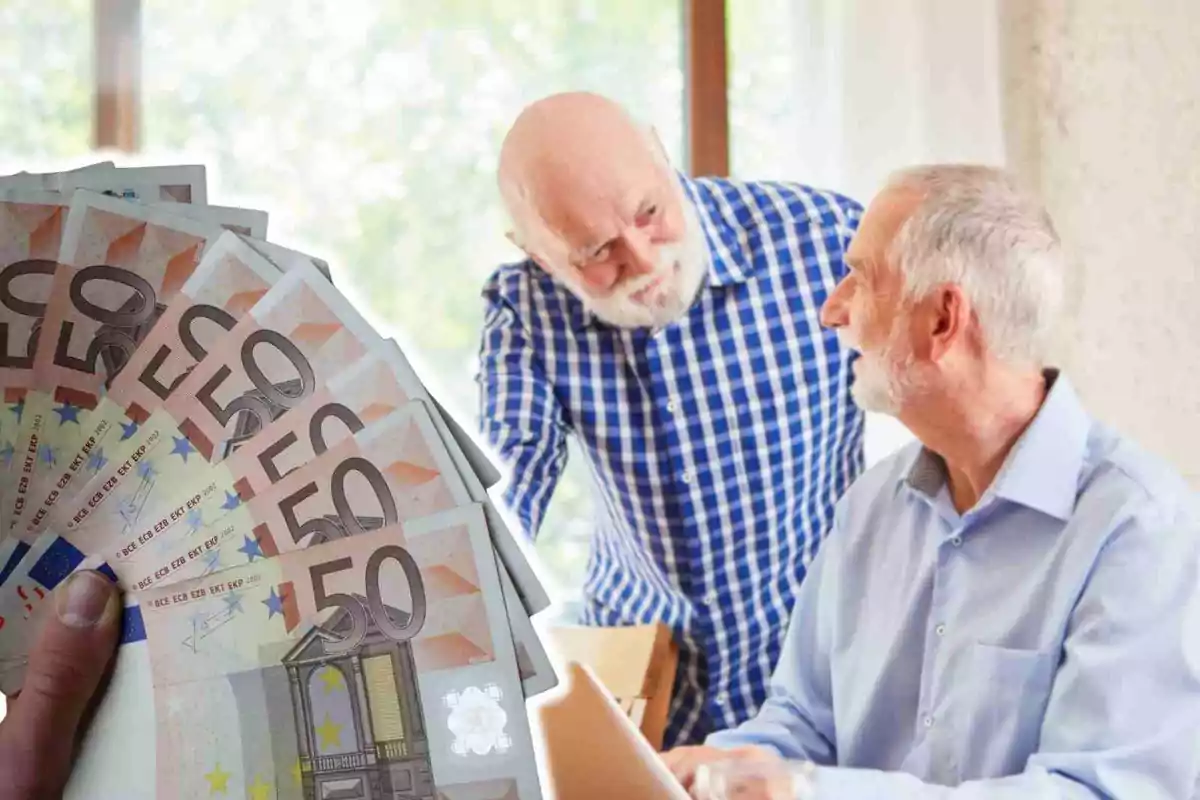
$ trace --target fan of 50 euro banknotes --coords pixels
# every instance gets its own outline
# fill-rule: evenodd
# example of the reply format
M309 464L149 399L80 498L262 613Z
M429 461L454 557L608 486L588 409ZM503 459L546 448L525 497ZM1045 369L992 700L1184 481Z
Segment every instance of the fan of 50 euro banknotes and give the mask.
M107 161L67 172L0 176L0 688L8 695L20 690L29 646L53 589L77 569L101 569L127 590L122 637L113 678L88 735L67 795L95 797L398 798L535 798L540 792L524 699L555 686L557 678L529 619L549 600L487 494L497 471L426 390L397 343L378 334L331 283L325 262L267 241L264 211L207 205L204 166L118 168Z

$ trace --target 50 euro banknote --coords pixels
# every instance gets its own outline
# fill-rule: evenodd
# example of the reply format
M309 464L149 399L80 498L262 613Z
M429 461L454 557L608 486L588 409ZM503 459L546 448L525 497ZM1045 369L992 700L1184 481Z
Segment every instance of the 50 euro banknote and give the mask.
M397 410L424 399L425 391L392 342L384 342L330 379L326 385L268 425L259 435L245 442L227 458L210 466L201 482L179 486L169 506L144 517L141 525L111 545L106 558L124 583L144 589L156 582L152 574L146 583L147 553L159 555L194 539L195 532L212 528L256 494L260 494L289 474L314 461L328 449ZM449 441L440 415L429 415L444 445ZM456 460L459 473L472 473Z
M143 643L122 646L110 690L85 740L67 796L174 797L292 798L350 795L354 787L407 787L408 797L478 800L540 797L515 657L498 596L499 580L487 542L480 508L457 510L317 546L140 595Z
M489 500L480 472L487 477L492 467L471 440L432 399L396 343L389 339L330 380L328 384L274 421L257 436L241 445L230 457L211 466L202 482L179 486L169 506L143 518L141 525L115 543L105 555L118 576L129 586L141 589L165 579L178 580L177 571L202 560L208 570L225 565L210 536L199 540L196 531L232 530L229 523L247 510L242 505L322 456L326 451L413 402L421 407L421 424L431 424L438 437L427 439L425 446L439 454L421 457L424 463L449 458L471 501L484 503L493 540L506 572L512 575L526 612L533 615L548 606L548 596L520 547ZM181 539L186 543L181 547L172 543ZM147 551L157 555L147 560Z
M101 489L64 506L76 512L61 525L51 525L36 540L0 590L0 659L26 648L32 615L29 604L48 593L89 555L106 552L109 544L138 525L142 514L173 497L176 489L201 479L211 462L225 457L238 442L250 439L271 420L312 393L344 364L354 360L382 340L327 280L316 266L303 264L283 276L184 379L168 401L139 428L131 457L117 464L108 464L96 475Z
M58 508L53 516L60 534L85 553L103 553L141 524L142 519L175 499L179 488L201 484L210 466L228 456L288 410L303 402L339 371L383 341L314 265L302 264L288 271L182 380L162 405L152 411L135 433L133 455L102 470L77 497L77 501Z
M274 458L298 442L295 432L282 425L289 415L278 419L274 436L268 430L253 443L269 442L256 459L238 453L212 471L224 470L225 464L240 465L223 491L209 485L190 494L186 504L171 513L184 524L163 528L166 518L132 544L123 559L107 559L121 583L138 592L270 558L285 552L462 507L482 505L464 479L475 475L461 451L440 435L433 421L436 415L422 400L411 400L313 454L312 459L283 473ZM544 650L535 636L519 637L518 655L531 662L523 672L524 689L530 696L554 686L553 671L536 665L548 663ZM518 630L530 615L509 574L507 565L497 554L512 628ZM484 530L493 546L497 537L486 514ZM321 427L301 424L303 435Z
M113 402L106 397L129 368L140 377L148 359L163 357L161 342L137 341L136 333L125 341L113 341L114 321L110 317L91 346L99 350L107 372L95 408L78 410L74 417L44 426L41 444L48 458L35 460L27 497L31 502L22 504L16 525L23 525L25 529L13 531L24 541L31 541L48 519L48 512L57 500L71 493L75 473L85 465L93 471L103 465L103 457L89 431L110 419ZM182 321L188 326L180 332L191 353L204 354L203 340L229 328L237 318L228 313L242 311L247 300L262 296L238 280L255 267L259 273L279 273L279 269L270 269L272 261L259 259L262 265L249 263L240 253L229 253L232 248L247 246L228 232L246 230L256 236L265 236L267 219L265 212L228 207L196 206L177 203L153 205L172 214L213 226L212 233L218 237L205 252L224 240L221 255L227 261L240 258L243 269L215 274L213 269L202 270L203 257L195 270L204 273L204 282L198 285L193 275L184 283L179 296L169 302L161 313L171 318L151 317L141 327L149 326L148 339L163 339L164 326ZM233 307L223 316L210 304L197 299L197 295L223 292L222 280L229 280L226 301ZM79 292L98 294L97 288L83 280ZM204 331L204 321L215 331ZM191 308L199 303L204 309ZM60 385L55 391L67 391ZM165 331L169 338L175 331ZM146 350L157 343L157 349ZM260 255L257 249L248 251Z
M34 360L54 287L74 185L66 185L68 193L57 191L85 172L93 189L109 194L125 192L124 186L134 173L142 194L175 202L177 209L194 197L204 198L204 168L160 168L117 170L108 161L68 172L18 176L18 181L0 181L0 334L3 338L4 363L0 364L0 386L4 394L0 414L0 534L9 531L15 478L33 479L37 464L36 447L31 450L26 426L34 415L26 415L26 397L34 382ZM30 548L26 537L7 537L0 545L0 586ZM40 187L40 191L11 190L12 185Z
M0 391L4 392L0 408L0 477L7 477L18 456L20 430L25 410L25 398L33 379L33 358L47 302L50 296L67 208L60 193L45 191L0 191ZM0 547L0 584L25 551L14 542L5 541ZM0 480L0 532L7 531L7 500L10 494L8 480Z
M268 259L234 232L226 232L217 239L169 306L82 423L79 450L70 458L64 457L47 476L42 491L31 494L40 499L29 521L26 536L34 536L40 532L58 503L68 503L87 483L110 463L123 463L142 443L136 435L149 416L167 400L186 376L282 276L280 265Z
M210 502L192 507L193 519L175 530L178 535L148 538L129 560L110 562L124 584L139 592L161 582L174 582L318 543L360 534L366 531L473 503L423 404L415 401L393 411L359 431L325 448L314 460L281 476L272 459L248 461L249 469L230 490L210 495Z
M128 194L127 182L134 179L140 188L134 192L185 214L191 202L204 202L205 174L203 166L117 169L110 160L59 173L26 173L0 178L0 322L5 349L0 371L0 385L5 391L5 401L18 409L0 416L0 439L5 461L11 463L16 434L7 430L18 425L24 408L18 404L32 378L33 358L61 247L64 223L75 188L88 188L107 194ZM232 216L237 222L265 231L266 214L229 208L222 218Z
M163 311L186 282L207 249L223 229L139 204L83 190L75 192L65 221L61 248L34 353L31 387L25 396L25 408L17 444L19 466L9 509L8 529L22 538L26 513L34 499L35 473L49 473L62 460L78 453L82 428L107 384L121 371Z

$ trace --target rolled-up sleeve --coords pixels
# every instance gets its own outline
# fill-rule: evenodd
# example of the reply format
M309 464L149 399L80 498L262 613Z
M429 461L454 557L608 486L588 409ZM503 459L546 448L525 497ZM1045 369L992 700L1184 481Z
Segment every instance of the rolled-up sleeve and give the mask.
M525 532L531 539L536 536L551 496L566 463L567 453L563 414L541 360L532 345L518 315L509 302L492 290L485 290L486 310L481 342L478 374L481 434L509 470L509 479L504 491L505 502L518 516Z

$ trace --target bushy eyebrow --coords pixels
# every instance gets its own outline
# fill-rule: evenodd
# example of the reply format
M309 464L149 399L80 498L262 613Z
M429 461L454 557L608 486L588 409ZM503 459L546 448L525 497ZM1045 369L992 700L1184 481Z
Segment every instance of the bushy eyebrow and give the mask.
M585 263L589 262L608 246L615 245L619 237L613 237L598 244L580 248L572 253L570 257L572 262L576 264Z
M607 247L616 245L620 238L620 234L598 243L579 248L570 254L571 263L576 264L587 263ZM659 204L657 191L656 192L638 193L641 199L635 207L634 215L635 219L652 207L657 207Z

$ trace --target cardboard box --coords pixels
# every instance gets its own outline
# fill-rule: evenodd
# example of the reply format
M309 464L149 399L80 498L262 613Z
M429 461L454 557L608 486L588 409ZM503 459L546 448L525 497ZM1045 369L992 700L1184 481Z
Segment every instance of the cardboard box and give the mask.
M610 628L579 626L557 626L549 629L551 644L565 662L575 662L586 666L615 700L618 706L634 723L655 751L661 750L678 659L678 649L667 626L660 624Z

